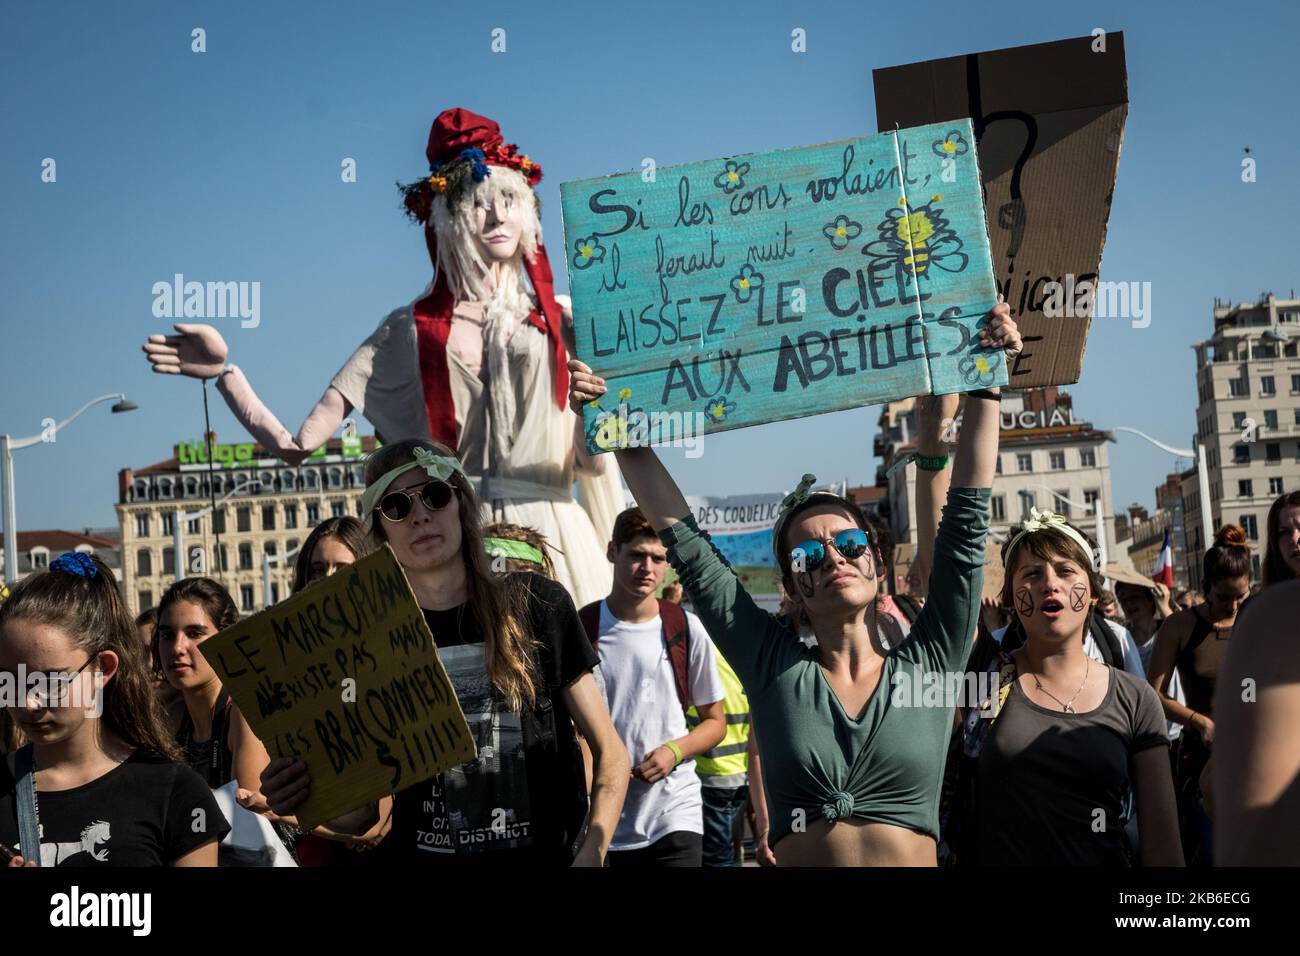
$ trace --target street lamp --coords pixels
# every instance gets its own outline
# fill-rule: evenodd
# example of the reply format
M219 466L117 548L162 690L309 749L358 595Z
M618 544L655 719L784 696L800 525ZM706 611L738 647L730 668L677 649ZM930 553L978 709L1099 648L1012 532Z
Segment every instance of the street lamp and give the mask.
M262 484L260 480L252 480L239 483L209 506L196 512L184 512L180 506L175 509L173 520L173 542L175 579L179 581L184 577L183 568L187 563L183 563L184 548L183 523L201 518L215 510L216 505L222 503L233 496Z
M1049 492L1054 498L1064 502L1072 507L1084 509L1085 513L1090 507L1093 512L1095 521L1094 536L1098 545L1100 570L1103 574L1108 560L1108 552L1100 497L1091 505L1074 501L1042 484L1035 486Z
M271 595L271 565L286 560L301 551L301 544L281 555L271 556L263 552L263 579L264 609L272 606Z
M1201 515L1204 549L1208 549L1214 540L1212 507L1209 484L1205 448L1203 442L1198 442L1195 450L1175 448L1157 440L1137 429L1124 426L1117 426L1109 430L1113 432L1125 432L1134 434L1163 450L1175 456L1197 460L1198 479L1201 502Z
M123 393L111 393L88 401L67 418L53 426L53 429L28 438L16 439L7 434L0 434L0 470L3 474L4 573L4 582L10 584L17 582L17 543L16 500L13 469L12 452L39 443L50 442L60 429L64 428L92 406L108 401L116 401L111 410L115 414L136 410L139 406L128 400Z

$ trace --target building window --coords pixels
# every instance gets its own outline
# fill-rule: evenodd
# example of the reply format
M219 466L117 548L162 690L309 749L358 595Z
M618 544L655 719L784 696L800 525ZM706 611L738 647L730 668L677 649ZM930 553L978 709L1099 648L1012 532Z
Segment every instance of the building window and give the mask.
M271 590L271 603L274 604L278 603L279 599L279 592L278 583L272 583Z
M219 547L214 546L213 552L214 562L214 569L224 572L229 572L228 553L228 547L224 544Z
M49 559L49 552L45 550L33 550L30 554L33 569L43 569L48 567Z
M330 468L327 473L328 479L328 486L332 489L336 489L341 488L343 484L342 479L342 473L340 469L336 468Z
M1053 510L1066 518L1070 517L1070 502L1067 496L1067 490L1061 489L1057 489L1054 496L1054 505Z
M274 504L262 506L262 527L264 531L275 530L276 524L276 509Z
M298 539L292 538L286 542L286 555L292 555L298 547Z
M1018 453L1016 457L1017 461L1017 468L1019 472L1032 472L1032 458L1030 453Z
M251 509L247 507L241 507L237 509L237 532L247 532L251 531Z
M1229 380L1229 391L1230 397L1235 398L1247 397L1249 393L1249 387L1248 378L1244 377L1242 378Z
M331 502L331 512L332 516L338 518L346 516L346 505L345 501L335 500Z
M286 529L293 529L297 528L297 504L285 504L285 519L284 525Z
M269 541L264 544L263 548L264 552L267 556L274 557L277 555L277 544L273 541Z
M1248 479L1238 481L1238 497L1248 498L1253 497L1253 481Z
M151 591L140 591L138 595L138 612L142 613L153 608L153 596Z
M1018 493L1022 518L1028 518L1030 514L1030 510L1036 506L1036 501L1034 492L1030 491L1022 491Z
M1271 396L1275 394L1275 384L1273 376L1261 376L1260 380L1261 390L1261 395L1267 396Z
M238 565L240 570L251 570L253 567L253 556L251 544L243 543L238 546Z
M139 549L137 552L137 562L136 574L140 577L147 577L152 575L152 571L151 552L147 549Z
M991 498L991 519L996 522L1001 522L1006 520L1005 507L1005 497L1000 495Z
M1095 450L1089 449L1080 450L1080 458L1082 467L1089 468L1096 467L1096 455Z
M1234 464L1248 464L1250 460L1249 446L1242 444L1238 444L1233 447L1234 457Z
M166 547L163 551L162 573L166 575L176 575L175 552L174 548Z
M1265 458L1268 463L1280 463L1282 459L1281 450L1281 444L1276 442L1264 444L1266 453Z
M249 612L254 611L254 590L252 585L240 585L241 610Z
M1090 514L1096 514L1098 507L1100 494L1098 489L1089 489L1084 492L1084 502L1088 505Z
M187 533L194 535L200 535L202 532L202 518L194 518L187 521Z
M317 503L308 503L306 506L307 526L313 528L320 523L319 506Z
M1279 477L1274 478L1269 478L1269 492L1270 496L1274 496L1283 494L1283 479Z
M1002 458L999 454L996 459L995 466L995 473L999 475L1003 474L1002 462Z
M173 497L173 489L171 479L161 479L158 484L160 498L167 498L169 499Z
M1300 407L1297 407L1294 411L1294 424L1300 425Z
M1065 455L1063 451L1049 452L1049 465L1052 470L1065 470Z
M357 498L355 503L356 507L355 509L357 518L361 518L363 515L363 509L361 499Z
M1251 540L1258 540L1258 532L1255 515L1251 514L1242 514L1239 521L1242 528L1246 531L1247 537Z
M1233 412L1233 430L1239 432L1245 428L1246 413L1243 411Z
M1278 429L1278 416L1276 410L1264 410L1264 424L1267 429L1274 430Z
M161 534L164 536L170 536L174 534L175 524L175 514L168 512L164 512L161 516Z
M150 536L150 522L148 513L140 513L135 516L136 537L146 538Z
M1293 374L1291 377L1291 393L1296 394L1300 393L1300 374Z

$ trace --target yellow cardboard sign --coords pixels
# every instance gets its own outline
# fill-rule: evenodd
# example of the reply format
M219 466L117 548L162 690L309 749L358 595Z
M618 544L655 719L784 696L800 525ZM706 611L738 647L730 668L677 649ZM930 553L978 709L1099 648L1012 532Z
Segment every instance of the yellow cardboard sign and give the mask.
M307 764L312 779L310 797L296 812L300 825L307 829L476 757L476 746L415 595L388 545L382 549L204 642L203 653L271 756L295 756Z

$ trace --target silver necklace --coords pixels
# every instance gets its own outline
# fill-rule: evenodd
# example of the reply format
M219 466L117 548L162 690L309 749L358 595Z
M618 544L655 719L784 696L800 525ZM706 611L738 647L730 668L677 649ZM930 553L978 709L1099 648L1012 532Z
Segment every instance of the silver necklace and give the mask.
M1044 693L1062 706L1064 713L1076 713L1073 704L1086 684L1090 671L1091 658L1087 656L1086 661L1085 675L1079 687L1069 701L1063 702L1043 686L1037 674L1031 673L1034 678L1036 689Z

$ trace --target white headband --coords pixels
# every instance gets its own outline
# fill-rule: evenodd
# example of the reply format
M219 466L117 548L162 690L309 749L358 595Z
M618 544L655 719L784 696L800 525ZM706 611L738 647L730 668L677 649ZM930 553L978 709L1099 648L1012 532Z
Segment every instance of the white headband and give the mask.
M1078 543L1089 557L1092 566L1096 569L1097 556L1084 536L1068 524L1063 516L1049 511L1041 512L1031 506L1029 517L1021 522L1019 531L1011 540L1005 552L1004 567L1014 553L1017 543L1026 535L1034 532L1051 529L1059 531Z

